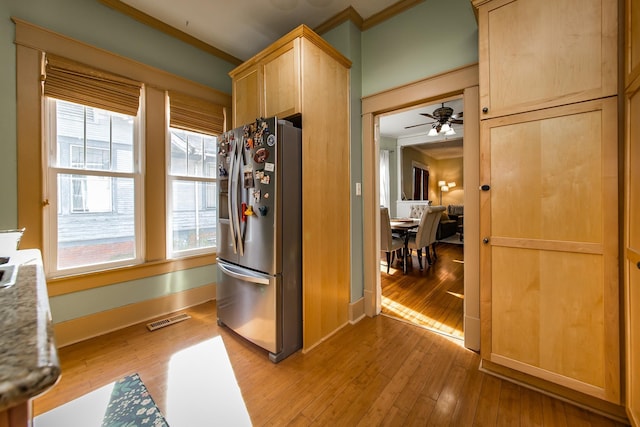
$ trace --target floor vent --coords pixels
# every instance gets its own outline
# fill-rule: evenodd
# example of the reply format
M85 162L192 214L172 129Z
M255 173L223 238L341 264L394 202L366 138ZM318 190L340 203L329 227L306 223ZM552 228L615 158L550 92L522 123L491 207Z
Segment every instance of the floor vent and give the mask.
M153 331L169 325L192 318L188 314L179 314L175 316L170 317L158 320L147 324L148 331Z

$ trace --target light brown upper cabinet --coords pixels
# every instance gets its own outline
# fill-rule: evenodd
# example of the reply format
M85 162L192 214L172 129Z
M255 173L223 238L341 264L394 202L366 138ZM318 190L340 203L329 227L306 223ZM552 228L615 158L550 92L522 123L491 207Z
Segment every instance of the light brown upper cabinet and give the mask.
M234 104L234 127L253 121L259 117L268 117L275 116L285 118L301 113L301 70L300 56L302 41L297 38L269 49L256 61L251 60L232 71Z
M313 31L302 25L232 71L234 127L254 121L258 117L276 116L280 119L290 119L302 127L303 248L302 252L303 300L303 349L308 350L348 323L351 279L350 228L350 143L349 72L352 63Z
M481 118L488 118L615 95L617 91L618 15L617 0L569 0L547 1L515 0L474 0L473 5L478 8L479 34L480 98Z
M263 113L262 105L263 99L262 67L255 63L253 66L249 67L234 75L232 84L233 98L233 128L253 121L260 117L266 117Z

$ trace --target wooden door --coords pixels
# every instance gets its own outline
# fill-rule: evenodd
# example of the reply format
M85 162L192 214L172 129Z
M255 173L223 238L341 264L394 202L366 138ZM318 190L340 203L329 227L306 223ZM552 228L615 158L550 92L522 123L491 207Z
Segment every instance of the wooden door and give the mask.
M617 0L496 0L490 1L474 0L474 4L480 7L478 12L479 26L480 102L482 119L615 95L617 92Z
M627 338L626 347L627 355L626 359L627 411L632 426L640 426L640 42L640 9L635 1L627 0L627 8L626 109L625 120L626 166L625 181L626 185L625 200L625 304L626 333Z
M284 118L300 112L300 39L295 39L279 48L268 56L263 62L264 93L265 99L265 116L269 117L274 116Z
M262 74L258 65L255 65L245 70L240 74L233 76L233 126L234 128L254 121L258 118L264 116L261 106L263 97L262 94Z
M620 404L618 254L617 102L614 97L488 120L481 122L481 184L490 185L490 190L481 192L481 239L481 278L482 356L485 360L615 403Z

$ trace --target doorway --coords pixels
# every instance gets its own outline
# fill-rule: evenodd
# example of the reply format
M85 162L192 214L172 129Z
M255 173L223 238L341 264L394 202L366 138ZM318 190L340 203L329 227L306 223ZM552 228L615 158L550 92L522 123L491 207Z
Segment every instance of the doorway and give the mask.
M473 64L417 82L378 94L364 97L362 102L363 160L363 182L372 184L365 187L363 194L364 216L364 297L365 313L370 317L381 313L382 299L379 256L380 248L378 240L379 220L379 119L381 114L415 105L423 105L453 96L462 96L464 100L464 125L465 143L463 147L463 166L465 182L464 204L465 208L464 283L464 345L469 349L480 350L480 340L479 257L479 192L471 190L479 187L479 112L478 89L478 65Z
M419 259L415 250L410 254L405 270L401 257L387 267L384 252L380 270L381 278L381 314L416 325L459 340L463 340L464 265L463 236L462 232L465 182L463 174L464 102L462 96L456 95L423 105L412 106L379 115L380 175L380 205L387 207L392 217L404 218L410 216L418 216L426 203L436 206L451 207L452 218L442 222L437 233L433 229L433 237L439 241L421 251L423 256ZM424 256L428 250L430 257Z

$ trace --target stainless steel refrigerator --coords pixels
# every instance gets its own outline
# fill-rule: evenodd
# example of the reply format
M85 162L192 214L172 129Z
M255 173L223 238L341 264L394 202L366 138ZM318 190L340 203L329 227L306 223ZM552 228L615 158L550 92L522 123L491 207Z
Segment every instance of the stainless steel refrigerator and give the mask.
M277 363L302 347L302 283L301 262L302 258L301 177L301 130L288 122L272 117L254 122L227 132L218 138L218 254L217 309L218 323L228 327L244 338L269 351L270 360Z

